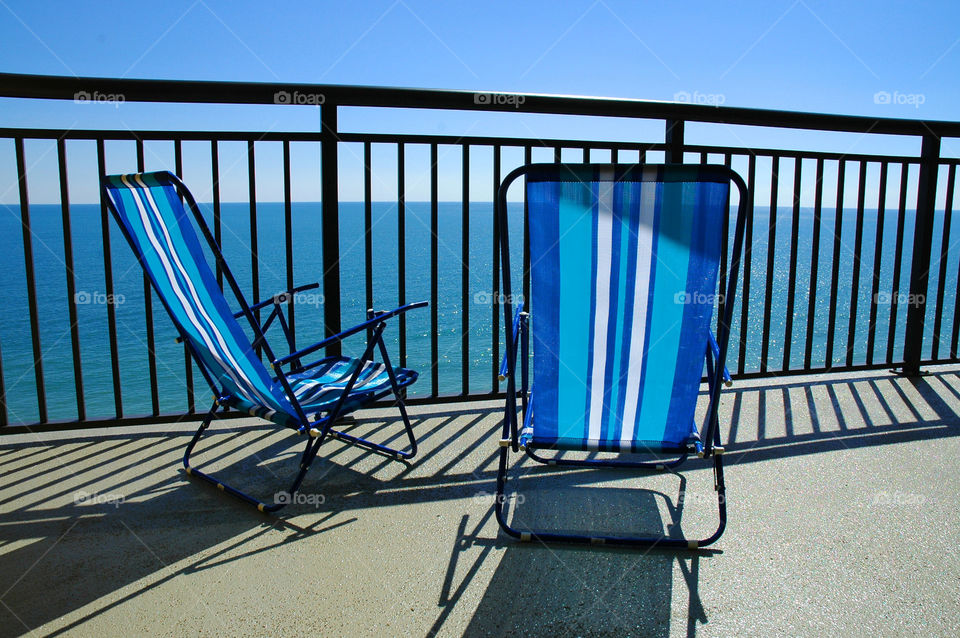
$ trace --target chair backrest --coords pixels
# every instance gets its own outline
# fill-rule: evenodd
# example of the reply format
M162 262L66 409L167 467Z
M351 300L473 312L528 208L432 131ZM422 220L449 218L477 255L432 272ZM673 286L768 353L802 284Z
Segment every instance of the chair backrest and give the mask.
M718 271L729 208L732 172L724 167L687 165L552 165L525 166L526 196L529 209L531 314L535 437L538 444L579 449L622 451L683 448L691 441L696 406L717 295Z
M198 224L208 241L210 236L195 201L180 180L169 172L105 176L103 182L109 205L118 223L180 334L186 341L214 391L229 393L244 409L268 418L279 416L294 417L296 413L288 399L278 390L248 338L234 317L206 259L194 225ZM182 197L187 200L190 210L184 207ZM238 288L234 292L242 300ZM214 245L210 247L219 256ZM230 275L230 284L236 286Z

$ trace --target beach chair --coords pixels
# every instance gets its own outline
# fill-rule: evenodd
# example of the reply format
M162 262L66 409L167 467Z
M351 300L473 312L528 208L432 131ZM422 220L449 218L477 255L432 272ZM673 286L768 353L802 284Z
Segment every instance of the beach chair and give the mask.
M730 380L725 363L744 229L745 184L738 175L726 167L702 165L540 164L521 167L504 178L497 196L506 344L501 373L507 396L497 480L496 517L505 533L523 540L586 542L642 546L703 547L719 539L727 522L718 411L721 384ZM508 523L504 510L508 452L522 450L536 462L560 466L664 471L677 467L691 454L712 459L719 506L719 527L702 541L682 538L676 534L659 537L575 534L517 528ZM524 177L529 229L529 314L520 302L513 310L507 199L510 184ZM729 220L731 182L739 189L739 204L724 296L718 296L718 278ZM709 400L702 429L695 424L695 410L705 367ZM585 458L564 458L567 451L592 452ZM512 520L525 520L518 502ZM714 325L714 304L718 304L720 321ZM521 380L516 379L519 352ZM518 423L518 397L523 426ZM598 453L618 453L610 459Z
M109 207L179 333L178 341L183 341L214 394L213 403L187 447L182 461L186 471L257 507L261 511L275 511L292 501L321 444L330 437L395 457L411 458L418 448L404 404L404 389L417 380L418 372L392 366L382 336L388 319L427 304L412 303L387 312L368 311L366 321L298 351L283 311L295 294L319 287L313 284L282 292L252 306L247 303L192 195L176 176L168 172L104 176L102 184ZM265 502L190 466L190 455L217 412L234 409L294 430L306 439L298 470L288 491L274 493L273 502ZM392 393L395 398L409 443L408 450L393 449L332 428L339 418ZM323 348L366 331L367 345L360 358L318 355ZM277 323L286 337L287 355L277 356L263 334ZM241 310L232 312L205 255L211 255ZM259 324L256 313L272 308L263 322ZM258 350L270 361L272 375L262 361ZM248 323L252 341L237 319ZM199 228L209 253L202 246L195 229ZM306 364L304 359L316 356L321 358ZM377 349L381 361L373 360Z

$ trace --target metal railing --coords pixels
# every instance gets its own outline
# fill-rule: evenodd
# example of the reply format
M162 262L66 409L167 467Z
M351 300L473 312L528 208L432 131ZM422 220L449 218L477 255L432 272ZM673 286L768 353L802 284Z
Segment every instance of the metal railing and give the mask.
M413 147L429 149L428 256L429 342L416 356L429 362L428 391L411 398L414 403L500 397L496 370L500 354L498 236L490 202L471 201L470 190L477 149L491 149L492 194L509 168L503 167L505 153L531 160L624 161L719 162L743 172L749 196L744 272L734 328L731 369L742 377L895 367L914 375L926 364L957 362L960 333L960 252L951 247L960 232L951 222L958 159L940 157L941 137L960 137L960 122L884 119L614 99L512 94L513 100L481 99L475 92L338 86L70 78L0 74L0 97L73 100L79 92L122 95L125 101L231 104L278 104L277 94L323 95L320 132L252 132L85 130L0 128L0 141L12 142L19 188L17 208L29 322L12 338L30 342L36 412L27 418L11 418L4 382L4 343L0 343L0 432L22 431L26 427L72 427L166 421L196 414L193 366L184 349L182 409L167 410L158 367L158 334L167 328L155 322L152 295L145 277L137 300L144 315L142 350L150 397L145 416L124 408L117 307L107 303L105 356L109 361L112 414L88 413L81 344L84 320L78 309L67 155L70 144L94 142L98 175L106 173L108 143L122 139L135 145L136 161L123 170L145 170L144 143L162 143L173 146L173 164L164 167L183 177L183 144L209 144L212 225L219 243L225 230L219 183L221 145L232 142L246 145L248 197L246 225L251 302L261 300L261 261L256 184L256 148L279 143L282 155L283 285L293 289L295 264L291 158L291 143L317 145L320 155L320 196L323 310L323 329L328 336L339 331L343 324L338 148L355 144L363 156L363 309L376 305L379 281L374 277L373 210L374 147L395 150L397 189L395 220L396 302L408 303L410 210L405 191L406 155ZM437 135L350 133L338 129L338 107L359 107L474 110L635 118L663 120L664 141L638 142ZM686 144L685 122L696 122L920 137L923 149L918 157ZM459 377L441 377L440 352L441 303L438 176L438 152L442 148L460 155L461 177L458 325ZM62 241L62 272L36 272L24 140L45 140L56 145ZM53 277L65 279L75 418L50 418L44 362L66 350L44 351L36 281ZM109 217L101 200L98 220L105 296L115 295L114 264ZM475 273L478 214L491 224L489 257ZM470 302L471 284L479 276L489 282L489 319ZM408 361L408 319L401 317L397 341L401 366ZM769 179L770 201L766 207L754 201L758 184ZM472 354L480 348L488 381L478 381ZM521 224L524 273L529 272L528 227ZM800 205L805 183L814 190L812 211ZM845 206L848 184L855 184L855 207ZM876 207L867 206L871 183L876 182ZM296 330L295 304L288 306L290 326ZM473 328L478 320L491 327L478 335ZM530 297L527 276L520 283L525 299ZM781 196L786 183L792 183L792 197ZM915 183L916 202L908 196Z

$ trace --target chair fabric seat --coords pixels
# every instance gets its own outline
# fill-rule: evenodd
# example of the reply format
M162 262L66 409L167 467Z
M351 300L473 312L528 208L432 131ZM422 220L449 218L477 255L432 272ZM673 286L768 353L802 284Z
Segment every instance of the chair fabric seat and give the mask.
M348 413L379 395L391 391L389 376L385 364L341 356L325 358L304 372L288 374L287 379L307 417L331 410L345 389L351 375L359 365L363 368L340 413ZM284 413L271 411L233 395L228 398L229 405L234 409L290 427L298 427L298 421ZM418 372L405 368L393 367L399 389L408 386L417 380ZM281 383L275 379L273 390L281 394L285 393Z
M296 397L305 412L309 414L320 412L333 406L345 389L350 377L359 365L363 367L348 400L362 403L368 401L371 395L391 390L388 368L382 363L361 360L348 357L329 357L305 372L291 374L287 376ZM418 372L396 366L393 370L400 388L414 383L418 376Z
M538 408L535 418L526 420L533 432L527 441L541 447L624 452L688 449L698 438L694 420L715 305L725 210L729 201L729 176L722 167L680 166L613 167L545 165L526 172L530 235L532 305L530 311L533 358L533 380Z

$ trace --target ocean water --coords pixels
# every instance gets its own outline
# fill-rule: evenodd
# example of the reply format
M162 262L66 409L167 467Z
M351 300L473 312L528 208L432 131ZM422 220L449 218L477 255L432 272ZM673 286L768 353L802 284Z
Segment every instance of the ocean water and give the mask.
M438 373L440 394L460 393L462 357L467 359L471 392L492 391L492 203L470 202L468 315L470 328L470 351L461 353L461 203L439 203ZM790 367L803 366L813 250L819 254L811 365L825 366L836 210L822 211L820 243L813 246L813 209L800 209L797 270L789 268L792 210L781 207L776 215L768 368L782 369L789 281L796 280ZM30 212L41 347L49 420L77 419L65 270L61 212L59 205L31 205ZM72 205L70 209L84 397L88 419L114 416L107 314L99 205ZM33 423L38 417L20 215L18 206L0 206L0 235L3 239L0 286L0 344L9 423ZM124 416L147 414L151 411L142 271L112 219L110 231L120 377ZM843 365L851 348L854 363L865 363L877 227L875 210L864 213L859 286L853 289L856 210L843 210L832 364ZM881 233L880 289L874 357L879 361L886 358L897 238L902 240L899 306L893 319L895 360L902 350L912 252L914 213L908 210L899 229L897 211L887 211ZM760 367L770 211L761 207L754 209L747 328L740 327L742 295L737 298L729 367L737 370L741 332L747 337L743 369L750 372ZM341 311L343 327L362 321L365 314L363 204L347 202L340 205ZM155 296L153 308L160 413L175 413L187 409L183 346L174 342L175 330ZM373 203L373 275L375 308L386 309L397 306L397 203ZM427 202L406 202L406 301L430 299L430 208ZM261 299L285 288L283 204L257 203L257 232ZM294 203L292 207L295 285L322 280L320 203ZM252 298L250 252L249 206L245 203L222 204L223 252L248 299ZM422 372L421 380L410 389L413 396L430 393L430 310L425 308L407 314L407 365ZM297 345L307 345L323 337L323 299L317 290L296 299ZM955 306L960 250L948 250L940 354L949 348ZM930 357L944 215L940 211L935 220L924 357ZM511 207L511 251L514 265L520 265L521 207ZM198 371L193 372L198 409L205 409L210 393ZM398 322L389 324L386 335L392 356L397 358ZM847 340L852 295L858 300L853 344ZM952 225L947 247L960 241L959 223ZM362 350L362 337L347 343L346 352ZM282 351L279 330L271 342Z

